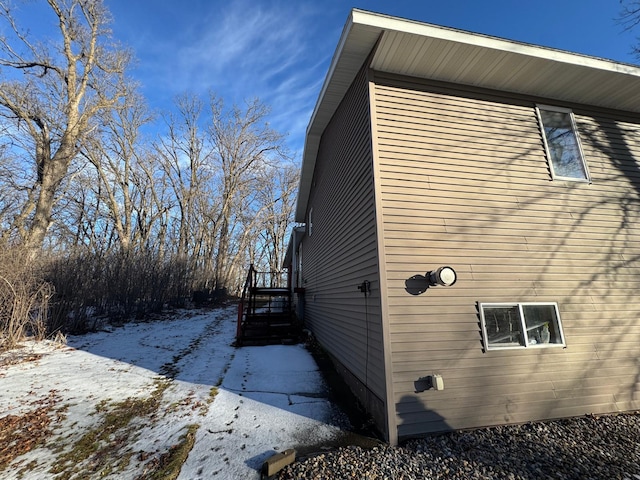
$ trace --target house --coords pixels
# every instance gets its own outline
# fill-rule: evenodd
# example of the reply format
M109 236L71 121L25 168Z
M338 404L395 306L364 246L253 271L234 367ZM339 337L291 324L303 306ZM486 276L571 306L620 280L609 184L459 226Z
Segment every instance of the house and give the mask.
M599 413L640 409L640 68L616 62L353 9L346 24L307 130L294 230L288 256L303 322L324 348L391 444L407 438L436 432Z

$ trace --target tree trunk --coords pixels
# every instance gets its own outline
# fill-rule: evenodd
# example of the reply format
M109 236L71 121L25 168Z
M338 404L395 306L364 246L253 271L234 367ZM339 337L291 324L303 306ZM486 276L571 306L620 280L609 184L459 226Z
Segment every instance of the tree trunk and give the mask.
M50 157L50 151L48 141L46 147L38 152L39 176L40 187L33 217L27 230L24 242L25 247L31 252L30 256L34 258L44 242L48 230L52 222L52 214L56 199L56 193L67 172L75 153L73 149L66 145L62 145L53 157Z

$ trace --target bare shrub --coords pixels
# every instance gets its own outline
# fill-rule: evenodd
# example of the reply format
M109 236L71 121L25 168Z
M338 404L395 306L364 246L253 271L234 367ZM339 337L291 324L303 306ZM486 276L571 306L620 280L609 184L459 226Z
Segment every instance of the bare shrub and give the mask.
M35 261L30 260L28 250L18 247L0 247L0 351L13 348L28 335L41 339L45 338L48 312L48 304L53 292L52 286L43 279L42 271Z
M95 292L93 280L101 270L101 266L96 264L95 258L91 261L84 255L70 255L53 259L49 262L47 276L49 280L55 287L55 294L50 304L50 312L48 330L52 333L84 333L90 330L95 330L99 316L102 312L98 310L99 306L99 295Z
M51 316L49 324L49 332L62 331L68 333L83 333L98 329L103 322L120 323L143 318L148 314L160 312L166 305L183 306L191 291L191 277L185 262L174 259L164 259L154 252L112 252L104 254L88 253L80 253L53 260L49 268L49 279L55 286L56 294L51 305Z

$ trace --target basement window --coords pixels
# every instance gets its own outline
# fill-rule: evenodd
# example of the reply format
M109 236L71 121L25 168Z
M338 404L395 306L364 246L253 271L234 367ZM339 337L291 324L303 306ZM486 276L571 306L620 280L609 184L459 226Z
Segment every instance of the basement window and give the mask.
M516 303L482 303L478 303L481 319L484 344L487 350L492 350L516 348L541 348L553 346L566 346L558 306L556 302Z
M536 107L541 127L547 157L553 179L578 181L591 181L580 143L573 113L570 109L541 105Z

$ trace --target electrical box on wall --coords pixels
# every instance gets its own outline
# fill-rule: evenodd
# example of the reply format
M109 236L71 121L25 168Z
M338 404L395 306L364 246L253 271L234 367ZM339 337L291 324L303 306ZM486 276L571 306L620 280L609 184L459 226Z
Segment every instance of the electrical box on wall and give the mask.
M424 392L424 391L432 389L435 390L444 390L444 382L443 377L439 374L432 374L421 378L414 382L415 390L416 393Z
M434 390L444 390L444 381L441 375L437 374L433 374L435 375L431 375L432 381L432 386Z

